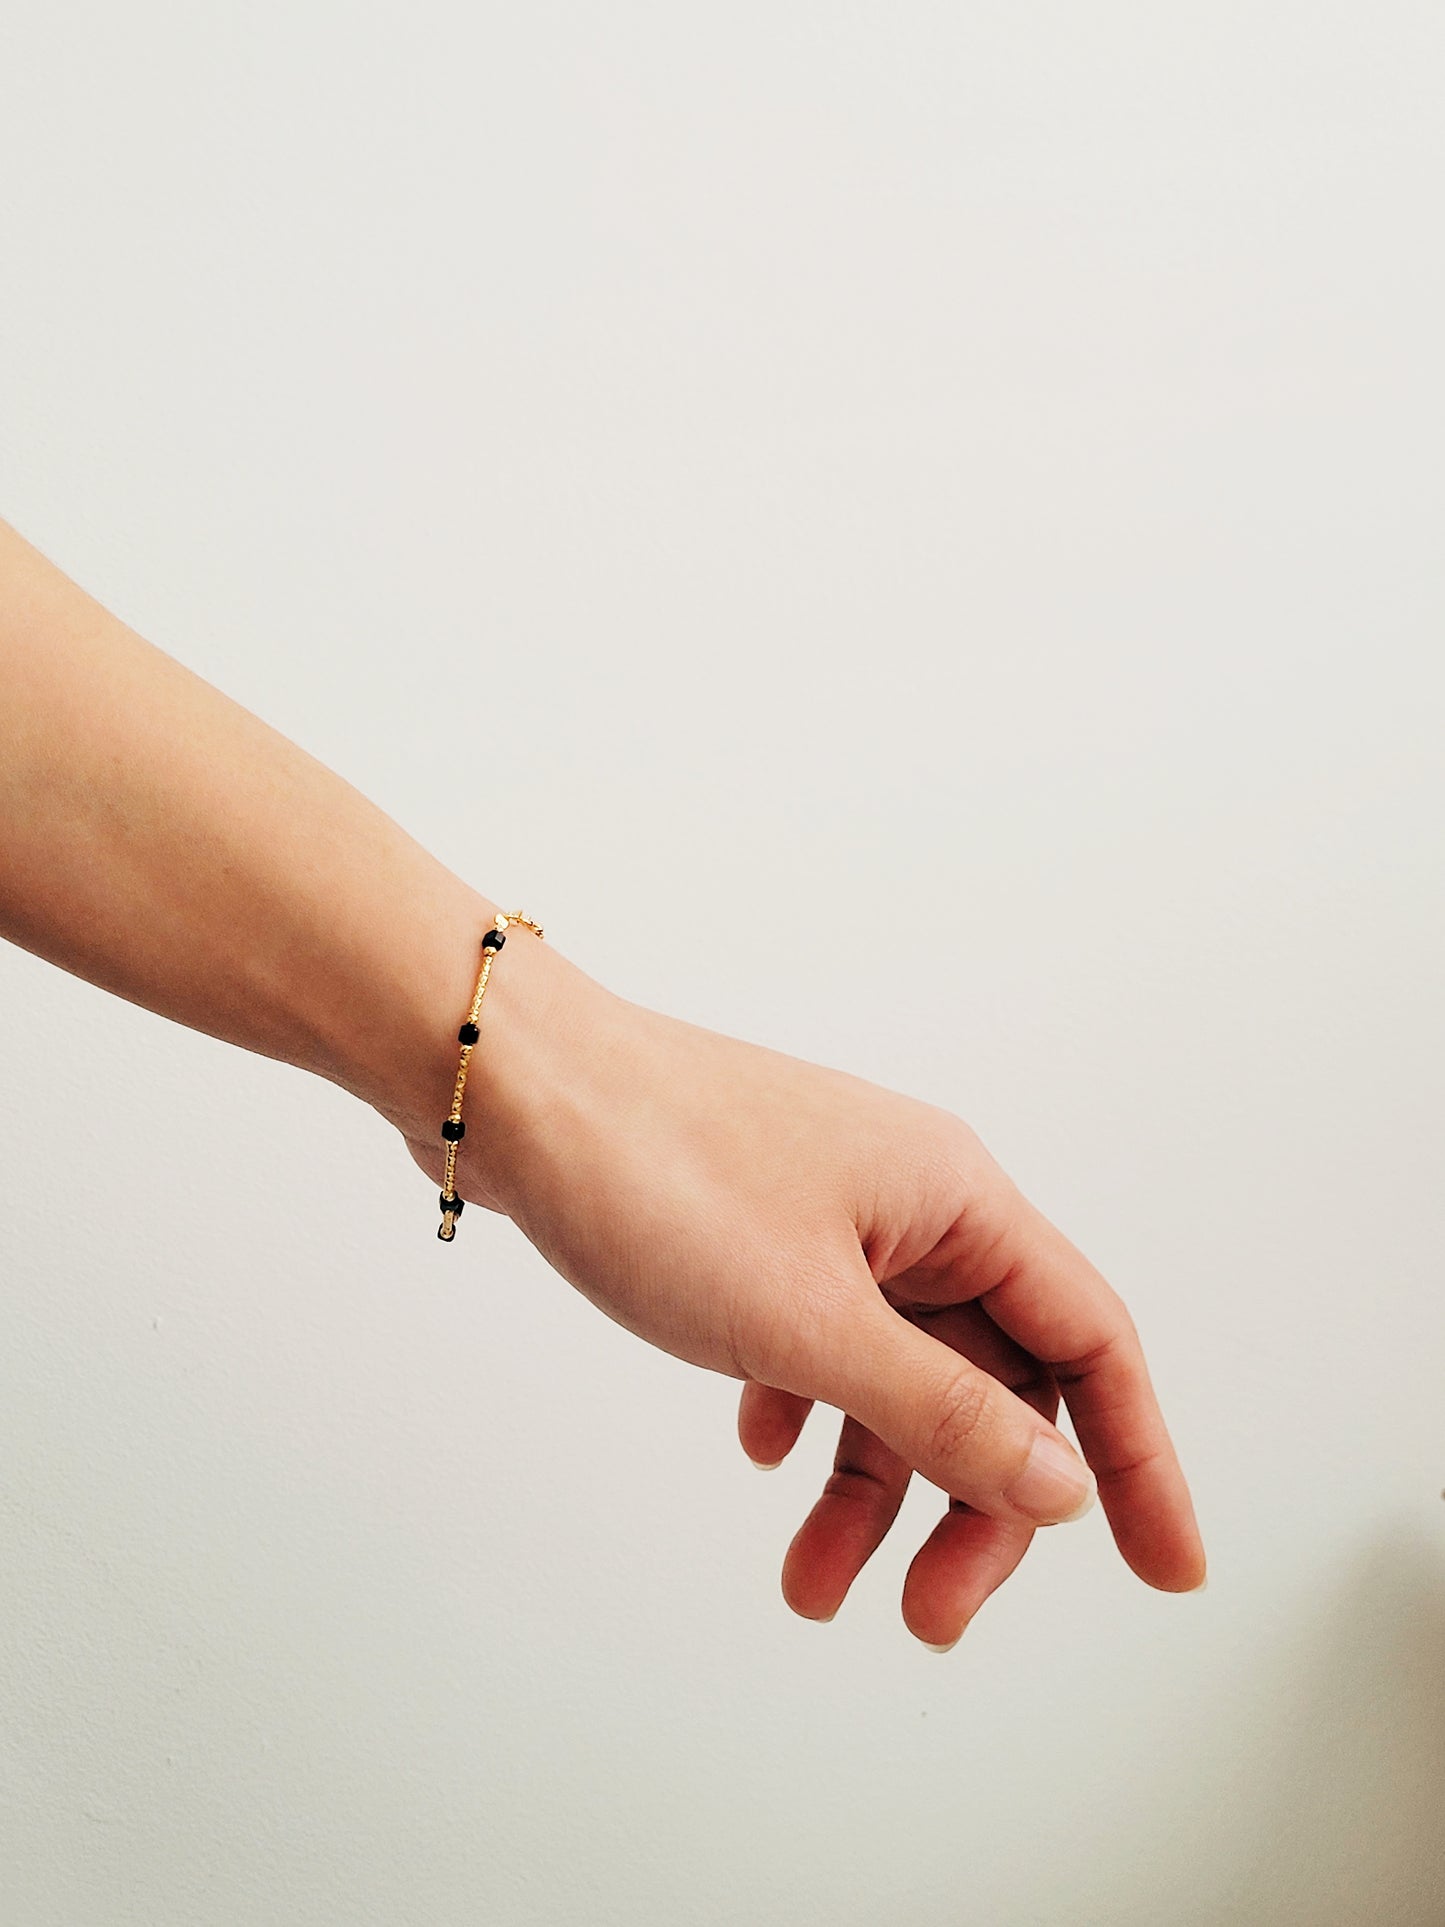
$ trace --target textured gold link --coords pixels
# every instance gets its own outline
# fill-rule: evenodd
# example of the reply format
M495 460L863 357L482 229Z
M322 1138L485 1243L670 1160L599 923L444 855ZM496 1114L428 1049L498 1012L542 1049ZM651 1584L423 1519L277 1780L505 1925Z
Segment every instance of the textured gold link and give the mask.
M442 1217L437 1236L443 1242L453 1242L462 1201L458 1200L454 1211L448 1201L456 1200L455 1179L458 1149L458 1140L443 1138L445 1146ZM483 950L481 967L471 1003L463 1022L476 1025L493 966L499 953L495 948L488 947ZM458 1067L448 1118L448 1122L459 1122L470 1063L476 1045L461 1043ZM494 916L494 928L504 934L514 923L530 930L541 940L544 934L541 926L520 912L498 913Z

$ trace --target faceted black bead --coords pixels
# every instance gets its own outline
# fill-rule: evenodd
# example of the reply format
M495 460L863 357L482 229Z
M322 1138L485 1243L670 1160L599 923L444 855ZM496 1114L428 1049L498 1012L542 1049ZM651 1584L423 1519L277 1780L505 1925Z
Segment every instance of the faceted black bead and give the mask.
M461 1140L465 1132L465 1124L463 1120L448 1117L443 1123L441 1129L442 1138L447 1141L452 1142Z
M479 1039L479 1028L475 1023L465 1022L461 1027L458 1034L458 1041L463 1045L474 1045Z
M449 1199L444 1192L439 1194L439 1199L442 1210L453 1212L454 1218L459 1218L464 1208L464 1201L457 1197Z
M494 929L487 931L482 940L482 950L500 951L506 940L505 935L502 931Z

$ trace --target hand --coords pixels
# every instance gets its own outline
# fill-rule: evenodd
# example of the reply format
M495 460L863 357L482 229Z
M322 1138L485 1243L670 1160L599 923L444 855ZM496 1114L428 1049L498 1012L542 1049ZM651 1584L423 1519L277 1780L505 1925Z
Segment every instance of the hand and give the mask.
M835 1617L854 1579L894 1523L913 1471L909 1464L855 1418L844 1417L833 1469L821 1496L790 1545L783 1568L783 1595L799 1615L819 1621ZM955 1645L981 1605L1016 1569L1034 1536L1032 1526L990 1516L952 1498L947 1511L912 1562L904 1587L903 1618L919 1639L941 1653ZM1009 1340L977 1302L937 1310L899 1305L904 1314L1054 1420L1060 1392L1053 1370ZM812 1401L751 1381L743 1388L737 1428L745 1451L763 1469L776 1469L797 1441ZM884 1294L898 1305L891 1285Z
M1191 1590L1203 1582L1205 1553L1129 1313L1098 1272L1018 1191L968 1127L946 1111L863 1080L644 1009L606 991L551 948L527 940L495 971L467 1104L477 1121L458 1162L458 1193L510 1216L557 1271L617 1322L679 1358L744 1380L739 1435L755 1460L777 1461L790 1449L814 1400L844 1412L838 1471L788 1555L784 1593L806 1617L830 1617L893 1518L914 1470L954 1501L913 1564L904 1593L905 1623L928 1644L946 1644L1019 1561L1036 1525L1078 1516L1098 1489L1119 1551L1138 1576L1161 1590ZM1052 1422L1062 1390L1092 1474ZM417 1162L438 1177L438 1146L408 1135Z

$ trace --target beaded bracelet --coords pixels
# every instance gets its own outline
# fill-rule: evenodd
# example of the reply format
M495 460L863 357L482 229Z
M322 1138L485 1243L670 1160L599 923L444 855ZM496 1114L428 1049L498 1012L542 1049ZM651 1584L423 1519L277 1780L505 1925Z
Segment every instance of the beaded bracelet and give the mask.
M503 948L508 927L515 924L533 931L540 940L544 935L542 927L519 912L506 914L497 912L493 927L482 938L482 965L470 1007L459 1031L460 1057L450 1112L441 1127L441 1136L446 1146L443 1188L439 1196L443 1219L436 1235L443 1242L451 1242L465 1202L455 1195L455 1173L458 1145L465 1133L461 1110L471 1055L479 1037L478 1016L496 955Z

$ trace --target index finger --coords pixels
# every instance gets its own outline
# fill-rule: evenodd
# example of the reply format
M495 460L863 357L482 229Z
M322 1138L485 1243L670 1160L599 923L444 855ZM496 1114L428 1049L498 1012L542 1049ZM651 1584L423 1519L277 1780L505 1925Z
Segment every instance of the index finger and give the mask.
M997 1165L988 1160L959 1223L949 1266L1007 1334L1054 1370L1085 1458L1096 1475L1101 1501L1121 1556L1145 1583L1167 1591L1193 1591L1205 1583L1206 1558L1190 1494L1154 1391L1136 1328L1126 1305L1094 1266L1020 1191Z

